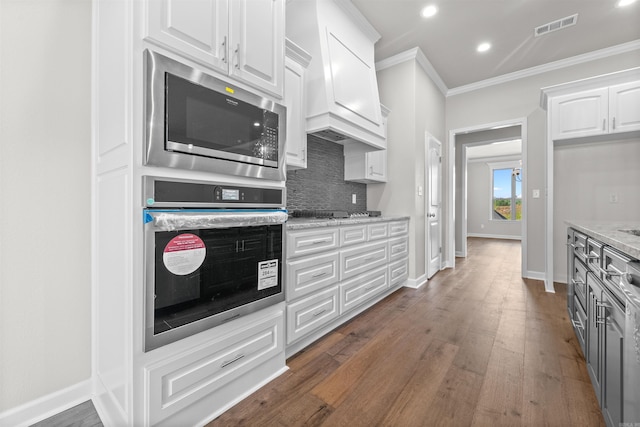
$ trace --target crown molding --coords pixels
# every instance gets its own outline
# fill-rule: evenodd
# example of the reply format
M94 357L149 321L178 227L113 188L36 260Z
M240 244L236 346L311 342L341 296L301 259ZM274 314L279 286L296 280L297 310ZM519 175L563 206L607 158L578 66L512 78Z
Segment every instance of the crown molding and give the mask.
M640 49L640 40L636 40L608 48L602 49L584 54L575 56L519 71L507 74L493 78L454 88L448 90L446 94L447 97L464 93L516 80L580 64L607 57Z
M443 81L435 69L421 50L420 48L416 47L375 63L376 71L383 70L405 62L415 60L421 67L439 89L443 95L447 96L448 89Z
M290 58L306 68L309 64L312 58L310 54L289 39L287 38L285 41L285 47L286 57Z
M339 1L335 1L335 4L339 7L351 17L355 22L365 33L368 38L374 43L375 43L382 37L377 31L351 1L352 0L341 0Z

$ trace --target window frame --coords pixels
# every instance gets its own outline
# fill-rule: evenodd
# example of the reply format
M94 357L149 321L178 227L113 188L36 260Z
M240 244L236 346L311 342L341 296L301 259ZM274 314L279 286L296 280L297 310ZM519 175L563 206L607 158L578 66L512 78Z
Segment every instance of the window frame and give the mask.
M509 160L511 161L495 162L488 162L489 170L490 197L489 202L489 220L497 223L512 222L521 222L522 218L518 219L512 217L516 216L516 211L515 207L517 203L515 177L512 176L511 183L511 188L512 218L498 220L493 218L495 197L494 190L495 186L494 181L494 175L496 170L512 169L517 168L522 169L521 160ZM522 170L520 175L522 177Z

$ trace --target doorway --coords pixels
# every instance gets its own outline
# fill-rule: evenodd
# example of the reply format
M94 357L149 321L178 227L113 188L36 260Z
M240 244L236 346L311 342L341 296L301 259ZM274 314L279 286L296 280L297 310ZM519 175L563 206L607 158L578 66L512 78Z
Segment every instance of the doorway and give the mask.
M450 265L455 266L455 256L466 257L467 251L467 224L468 202L467 163L467 147L481 146L493 143L519 139L521 143L521 157L518 161L518 167L511 165L511 170L519 169L519 177L522 197L519 201L522 216L519 221L521 232L521 271L525 278L527 270L527 231L526 220L527 186L526 182L527 166L527 142L526 118L502 122L493 123L460 129L451 130L449 134L447 174L447 223L446 238L448 250L447 257L451 260Z

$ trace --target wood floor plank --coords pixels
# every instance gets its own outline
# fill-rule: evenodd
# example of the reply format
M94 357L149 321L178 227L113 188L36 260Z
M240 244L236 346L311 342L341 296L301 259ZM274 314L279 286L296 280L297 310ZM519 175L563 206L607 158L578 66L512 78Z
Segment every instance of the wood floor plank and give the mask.
M523 353L510 351L499 346L494 346L483 383L472 423L473 426L516 426L522 424L523 402L524 357Z

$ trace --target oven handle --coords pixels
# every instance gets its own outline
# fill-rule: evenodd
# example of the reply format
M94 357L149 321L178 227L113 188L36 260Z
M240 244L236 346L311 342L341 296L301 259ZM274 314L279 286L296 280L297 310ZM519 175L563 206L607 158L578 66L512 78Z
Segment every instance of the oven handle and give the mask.
M287 220L288 214L287 210L262 210L258 209L248 210L223 209L213 210L200 210L196 209L188 210L156 210L144 209L144 223L149 224L157 231L172 231L190 229L204 229L221 228L242 227L266 225L284 224Z

